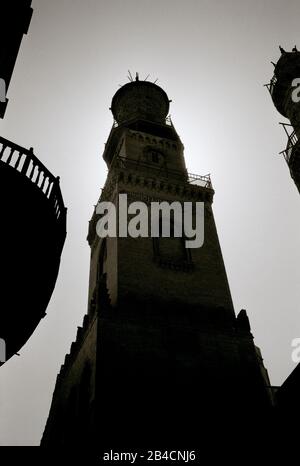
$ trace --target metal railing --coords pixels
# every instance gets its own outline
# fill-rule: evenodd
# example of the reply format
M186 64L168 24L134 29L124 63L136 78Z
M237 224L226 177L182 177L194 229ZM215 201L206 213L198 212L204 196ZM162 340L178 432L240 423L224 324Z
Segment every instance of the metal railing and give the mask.
M212 188L212 185L210 175L198 175L189 173L185 170L181 171L172 169L170 169L164 165L160 165L156 166L143 161L136 160L121 156L115 156L111 168L134 169L142 168L146 170L148 174L165 178L170 179L186 182L207 188Z
M267 87L267 88L271 96L273 95L274 89L275 86L277 82L277 78L275 74L274 74L270 81L270 83L264 85Z
M8 165L30 180L45 196L52 203L55 215L58 221L65 219L66 212L59 184L59 177L54 177L51 173L33 153L33 148L27 149L20 146L0 136L0 161Z
M171 115L170 114L166 116L165 121L165 125L167 126L174 127L173 124L171 117ZM119 123L114 119L112 127L112 129L117 128L119 125ZM134 118L131 120L126 121L126 125L127 124L131 122L135 121L135 118Z
M287 163L289 163L293 150L298 141L297 135L296 134L294 130L289 137L286 149L283 151L282 152Z
M286 149L280 152L280 154L283 154L286 161L289 164L291 156L293 152L294 148L297 144L298 142L298 138L296 133L294 129L290 134L287 129L287 127L289 127L293 128L292 125L284 123L280 123L283 127L288 138Z
M208 188L212 188L211 177L210 179L210 174L204 175L199 175L188 173L188 181L193 184L202 186Z

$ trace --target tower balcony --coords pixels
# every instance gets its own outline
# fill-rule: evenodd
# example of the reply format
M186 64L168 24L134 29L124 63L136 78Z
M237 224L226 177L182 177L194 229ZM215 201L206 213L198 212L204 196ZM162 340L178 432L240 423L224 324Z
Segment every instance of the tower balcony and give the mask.
M296 132L290 124L285 123L281 123L284 129L288 139L286 149L285 149L279 153L284 155L284 157L290 168L293 164L297 155L299 151L300 146L299 145L299 140ZM292 128L292 131L288 131L290 130L287 128ZM298 157L300 157L299 154Z
M286 133L288 140L287 144L286 149L280 152L281 155L282 153L288 165L290 166L290 162L294 157L295 153L298 149L297 150L298 138L296 133L294 129L291 133L287 128L292 128L291 124L281 123Z
M290 93L292 84L292 81L300 76L300 52L295 49L291 52L286 52L281 49L281 56L276 65L275 64L274 74L269 83L265 85L269 91L276 109L285 117L288 118L286 106L290 97Z
M270 83L264 85L267 87L267 88L271 96L272 97L274 93L274 89L277 81L277 78L275 74L274 74L270 81Z
M290 134L287 128L292 125L282 124L288 137L288 140L286 148L284 151L280 152L284 157L289 167L292 178L293 178L298 189L300 192L300 142L294 129Z
M136 160L121 156L115 156L109 171L107 179L101 193L99 201L103 201L110 200L112 191L116 185L116 180L128 182L137 185L141 183L145 183L152 188L160 190L166 189L170 192L177 193L181 191L192 196L196 195L212 203L214 192L211 180L210 175L200 175L189 173L186 171L180 171L169 169L163 166L158 166L138 160ZM96 233L96 225L98 218L95 209L89 224L89 229L87 239L90 245L93 243Z
M165 178L171 181L188 183L210 189L212 189L212 185L210 175L198 175L189 173L186 171L181 171L167 168L169 167L162 165L157 166L143 161L131 159L126 157L116 156L113 161L111 169L125 169L126 171L135 170L146 172L148 176L158 177L161 179Z
M0 237L2 280L2 285L0 299L0 337L6 342L6 360L16 353L24 345L35 329L41 318L45 316L45 312L53 291L59 270L60 258L66 235L66 212L59 184L59 178L54 177L38 158L34 155L33 150L24 148L0 136L0 195L2 222Z
M285 108L285 101L287 96L287 92L291 85L291 79L284 78L279 80L277 76L278 75L274 74L269 83L265 84L270 94L274 104L276 108L283 116L287 118L287 114Z

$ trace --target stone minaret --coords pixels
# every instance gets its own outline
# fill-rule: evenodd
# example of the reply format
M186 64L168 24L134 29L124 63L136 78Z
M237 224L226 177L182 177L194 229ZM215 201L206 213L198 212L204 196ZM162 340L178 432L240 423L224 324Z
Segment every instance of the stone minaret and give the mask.
M300 192L300 152L299 148L300 128L300 109L299 105L300 95L300 53L295 46L292 52L287 52L280 46L281 56L275 66L273 78L267 86L272 98L274 104L277 110L286 118L290 120L290 124L282 123L288 138L287 147L282 152L288 165L290 172L299 192Z
M50 412L41 445L86 445L90 446L150 443L171 440L176 443L199 438L202 430L208 428L208 423L218 423L218 430L226 425L229 418L249 419L252 414L262 412L269 407L269 381L259 352L254 344L247 316L244 310L235 316L212 209L214 191L209 176L190 175L186 169L182 143L168 115L170 101L164 91L154 83L136 80L121 87L113 97L111 108L114 118L114 123L106 144L103 156L109 171L100 199L118 204L119 194L127 194L128 202L143 201L149 206L152 201L205 202L204 243L201 248L187 249L182 238L109 237L102 240L96 233L96 225L99 218L95 210L89 225L88 241L91 248L91 257L88 312L58 376Z

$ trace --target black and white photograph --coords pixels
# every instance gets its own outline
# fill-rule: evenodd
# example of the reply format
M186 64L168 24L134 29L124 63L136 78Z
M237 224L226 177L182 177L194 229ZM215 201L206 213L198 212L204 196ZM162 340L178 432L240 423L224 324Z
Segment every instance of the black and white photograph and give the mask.
M297 449L300 410L300 2L295 0L0 0L0 269L0 464L62 464L111 464L208 465L270 462Z

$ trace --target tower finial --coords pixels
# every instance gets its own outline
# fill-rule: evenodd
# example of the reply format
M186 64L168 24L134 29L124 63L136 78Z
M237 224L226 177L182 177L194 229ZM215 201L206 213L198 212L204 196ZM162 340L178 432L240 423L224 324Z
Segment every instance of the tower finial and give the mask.
M140 73L136 72L136 76L135 80L138 81L139 81L139 74Z
M279 44L279 47L281 54L287 53L286 52Z
M296 45L295 45L293 49L292 48L292 52L298 52Z

